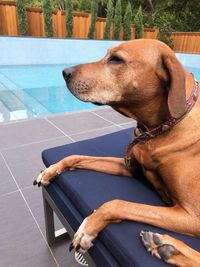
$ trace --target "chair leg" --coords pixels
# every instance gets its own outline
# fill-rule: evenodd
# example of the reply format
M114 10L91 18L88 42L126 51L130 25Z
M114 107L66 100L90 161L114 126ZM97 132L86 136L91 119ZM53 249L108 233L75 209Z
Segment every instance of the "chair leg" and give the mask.
M53 204L48 197L46 190L42 187L43 202L44 212L45 221L46 237L49 246L51 246L57 241L59 241L65 239L70 239L70 237L67 231L66 232L66 228L58 229L60 230L55 231L54 218L54 211L56 214L56 210L54 210L54 208L56 209ZM58 210L57 211L58 213Z
M54 244L56 240L55 234L54 217L53 210L46 199L43 191L43 201L44 213L45 223L46 235L47 241L49 245L50 246Z
M51 246L56 243L54 242L64 239L72 240L70 238L70 235L72 239L74 234L73 230L68 223L65 218L54 203L44 187L42 186L43 203L44 209L45 222L46 232L46 236L49 246ZM64 228L67 229L67 232L63 231L64 229L61 229L55 232L54 219L54 211L60 221L64 226ZM84 256L85 259L88 263L90 267L97 267L93 260L89 255L88 253L85 253Z

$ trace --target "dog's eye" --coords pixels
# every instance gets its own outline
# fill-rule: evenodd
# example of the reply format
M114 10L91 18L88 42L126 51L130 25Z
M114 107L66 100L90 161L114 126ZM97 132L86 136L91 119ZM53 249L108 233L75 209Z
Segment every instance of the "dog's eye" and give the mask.
M119 64L124 62L120 57L116 56L112 56L108 59L108 63L117 64Z

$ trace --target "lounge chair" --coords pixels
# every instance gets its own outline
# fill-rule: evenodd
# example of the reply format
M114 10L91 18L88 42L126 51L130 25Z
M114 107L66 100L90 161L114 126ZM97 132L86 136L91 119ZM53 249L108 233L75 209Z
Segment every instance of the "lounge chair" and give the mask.
M153 205L165 206L165 205L149 183L144 178L141 173L135 178L116 176L85 170L76 170L63 173L48 186L43 188L43 192L46 224L47 240L51 246L55 240L53 219L52 215L54 211L66 229L71 238L78 228L84 218L104 202L114 199L120 199ZM200 252L200 241L199 239L174 233L148 225L143 224L130 221L123 221L122 223L109 225L106 229L101 232L95 240L94 245L84 256L89 264L89 266L108 267L164 267L169 265L148 254L142 243L139 234L141 230L145 230L150 231L169 234L183 241ZM98 156L108 156L123 157L124 153L132 135L133 129L128 129L93 139L78 142L46 150L42 154L44 164L48 166L69 155L74 154L78 154Z

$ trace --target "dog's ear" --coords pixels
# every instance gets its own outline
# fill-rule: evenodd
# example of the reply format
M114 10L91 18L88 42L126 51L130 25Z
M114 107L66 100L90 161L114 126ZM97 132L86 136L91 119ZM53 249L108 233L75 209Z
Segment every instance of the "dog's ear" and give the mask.
M158 75L165 83L168 90L168 105L169 111L172 117L177 118L179 117L186 112L186 94L185 77L184 68L174 55L163 55L162 58L162 71L158 71Z

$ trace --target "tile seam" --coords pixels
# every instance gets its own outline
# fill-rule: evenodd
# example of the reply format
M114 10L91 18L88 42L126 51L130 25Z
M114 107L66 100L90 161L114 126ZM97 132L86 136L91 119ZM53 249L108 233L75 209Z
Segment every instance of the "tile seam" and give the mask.
M2 194L1 193L0 198L2 198L15 193L19 192L18 188L17 190L16 190Z
M15 178L14 175L11 170L6 160L1 152L0 153L1 155L7 168L11 175L16 185L21 196L25 203L25 204L29 211L39 231L49 251L57 267L59 267L59 265L49 245L46 240L44 235L35 217L26 199Z
M58 130L62 133L64 134L64 136L68 137L70 139L72 139L70 140L74 142L76 141L72 138L57 126L51 121L47 118L44 119L47 121Z
M93 129L80 132L69 135L72 136L72 137L80 134L84 134L94 132L96 131L108 129L114 127L119 127L116 125L112 125L108 126L100 128ZM121 129L120 126L119 129Z
M14 149L23 147L31 145L38 144L44 142L51 141L59 139L66 137L68 136L66 136L62 135L57 137L45 139L38 141L28 143L16 146L10 147L5 148L1 149L0 150L2 152ZM70 140L72 139L70 138L69 138Z
M110 123L111 123L116 126L121 128L122 129L123 129L120 125L113 122L107 119L96 113L92 111L90 111L91 113L104 120Z
M136 123L134 124L138 123L134 120L133 121L121 123L119 124L123 126L124 125L129 124L133 123L131 124Z

